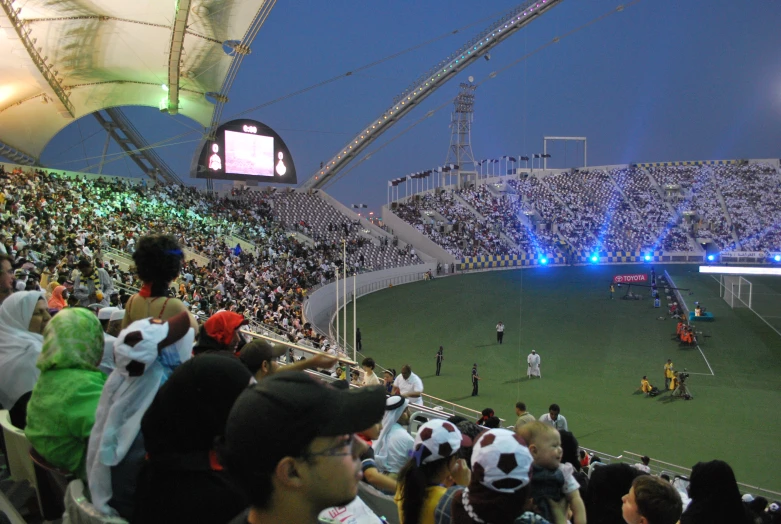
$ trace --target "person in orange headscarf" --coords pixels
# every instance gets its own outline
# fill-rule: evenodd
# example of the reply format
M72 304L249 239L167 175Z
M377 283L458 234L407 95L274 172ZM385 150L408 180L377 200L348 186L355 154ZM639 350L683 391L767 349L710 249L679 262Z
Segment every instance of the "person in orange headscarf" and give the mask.
M48 302L48 309L53 310L59 311L67 306L68 291L65 286L59 285L55 287L51 297Z

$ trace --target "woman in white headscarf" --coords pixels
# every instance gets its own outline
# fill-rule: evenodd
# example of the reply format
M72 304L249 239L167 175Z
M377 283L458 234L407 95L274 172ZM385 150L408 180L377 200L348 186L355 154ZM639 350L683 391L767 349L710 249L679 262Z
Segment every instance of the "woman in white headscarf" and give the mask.
M49 314L44 296L41 292L24 291L11 294L0 306L0 404L10 411L11 423L23 430L25 424L27 403L40 372L36 366L37 359L41 352L43 343L42 333L51 318Z

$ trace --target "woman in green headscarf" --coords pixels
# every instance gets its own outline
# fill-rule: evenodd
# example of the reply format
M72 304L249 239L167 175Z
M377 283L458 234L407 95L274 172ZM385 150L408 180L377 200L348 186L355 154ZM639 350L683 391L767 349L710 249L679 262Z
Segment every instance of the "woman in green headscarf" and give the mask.
M97 367L102 357L104 346L104 340L100 322L90 310L82 308L69 308L61 311L52 318L44 332L43 348L36 364L41 373L27 408L27 423L25 434L39 454L53 465L70 471L86 482L85 464L87 443L94 423L96 411L106 377Z

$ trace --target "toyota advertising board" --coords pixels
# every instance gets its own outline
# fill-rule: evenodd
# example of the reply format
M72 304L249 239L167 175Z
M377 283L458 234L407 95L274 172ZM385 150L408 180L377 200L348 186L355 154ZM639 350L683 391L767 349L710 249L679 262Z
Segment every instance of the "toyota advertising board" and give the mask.
M629 274L627 275L615 275L613 279L613 283L624 284L642 283L648 281L648 277L647 274Z

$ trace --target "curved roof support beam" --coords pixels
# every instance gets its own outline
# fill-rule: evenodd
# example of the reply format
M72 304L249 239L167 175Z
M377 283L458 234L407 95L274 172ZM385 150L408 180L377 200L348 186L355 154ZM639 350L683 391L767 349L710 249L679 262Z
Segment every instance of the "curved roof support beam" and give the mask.
M209 138L213 139L215 133L220 124L223 109L228 100L228 94L242 62L245 56L251 53L250 45L268 17L277 0L264 0L263 4L252 21L241 41L237 43L234 41L227 41L222 45L232 50L229 54L233 57L219 93L209 93L216 102L211 124L206 134Z
M180 65L184 39L186 32L187 21L190 9L191 0L178 0L176 4L176 10L172 32L168 66L168 82L167 86L168 90L167 112L172 115L178 113L179 103L179 93Z
M13 9L12 0L0 0L0 5L2 8L25 49L45 82L50 86L51 92L62 104L60 113L64 116L75 117L74 107L61 83L52 70L50 65L46 63L34 46L33 42L29 35L31 31L18 16L22 8Z
M363 150L422 101L479 58L486 55L488 51L563 0L529 0L511 10L486 30L479 34L427 72L395 99L394 104L371 122L317 171L301 186L305 188L320 188L354 159Z

